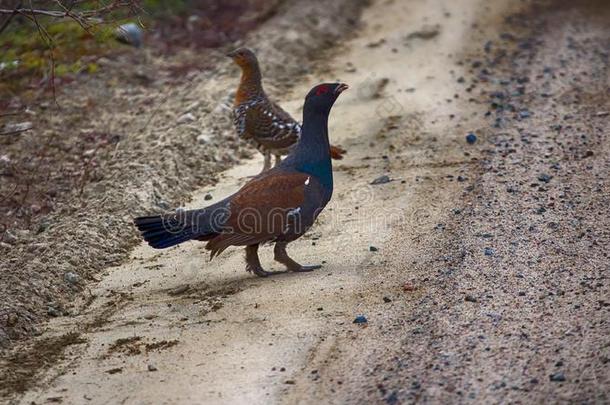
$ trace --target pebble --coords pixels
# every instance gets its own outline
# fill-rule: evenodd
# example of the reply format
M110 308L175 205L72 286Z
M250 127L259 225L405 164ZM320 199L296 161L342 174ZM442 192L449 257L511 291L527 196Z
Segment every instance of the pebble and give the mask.
M408 292L415 291L416 289L416 288L413 284L409 282L405 282L403 285L403 291Z
M369 246L369 251L373 252L377 252L378 250L378 248L374 246Z
M486 247L484 249L484 255L487 256L493 256L494 254L494 250L492 248Z
M204 200L206 200L207 201L212 199L213 197L211 193L206 193L205 197L204 195Z
M64 280L69 283L74 285L75 284L79 283L80 279L80 276L77 274L73 272L66 272L64 275Z
M472 145L473 144L477 141L477 138L475 134L471 132L466 137L466 139L467 143Z
M207 134L201 134L197 136L196 140L198 144L206 144L210 143L211 139L211 136Z
M118 41L138 48L142 45L142 41L143 33L141 28L137 24L133 23L128 23L119 26L115 32L115 36Z
M436 25L432 26L424 26L419 30L411 33L406 36L406 40L417 39L421 39L425 40L435 38L440 32L440 26Z
M477 298L472 295L469 294L465 296L465 301L469 302L473 302L474 303L478 302Z
M368 322L367 318L365 316L361 315L360 315L356 317L353 322L355 324L364 324Z
M543 173L538 176L538 180L539 180L545 183L549 183L553 176L546 174Z
M148 364L147 369L148 367L148 371L153 372L158 370L156 366L152 364Z
M566 378L563 372L559 372L549 375L549 377L550 381L555 382L561 382L566 381Z
M194 122L196 119L196 117L191 113L187 113L185 114L184 114L177 119L177 124L182 124Z
M8 244L12 245L16 244L18 239L16 235L9 230L6 230L2 235L2 241Z
M58 317L61 316L61 312L59 310L52 306L48 306L47 309L47 314L54 317Z
M9 313L8 317L6 322L7 326L11 327L15 326L18 322L19 319L17 314L13 313Z
M384 303L389 303L393 301L389 298L390 297L385 296L383 298Z
M383 176L378 177L371 182L370 184L372 185L376 185L383 184L387 183L391 181L390 177L386 175L381 175Z

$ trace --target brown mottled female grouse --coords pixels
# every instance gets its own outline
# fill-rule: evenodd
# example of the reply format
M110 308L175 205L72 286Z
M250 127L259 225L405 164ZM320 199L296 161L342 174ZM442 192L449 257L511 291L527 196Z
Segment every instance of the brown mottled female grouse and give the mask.
M242 70L241 80L235 97L234 108L234 123L239 137L250 142L254 146L264 155L264 164L262 173L271 167L271 155L276 156L275 166L281 162L281 156L290 153L292 149L301 136L302 126L277 104L269 100L262 87L262 78L257 58L251 49L240 48L228 54ZM330 150L332 159L341 159L346 151L339 147L331 145Z

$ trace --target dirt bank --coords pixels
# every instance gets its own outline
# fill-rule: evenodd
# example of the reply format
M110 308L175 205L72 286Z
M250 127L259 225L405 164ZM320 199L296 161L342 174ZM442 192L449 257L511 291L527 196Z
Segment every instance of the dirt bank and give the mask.
M350 150L347 159L334 167L336 187L332 202L310 233L290 246L290 252L302 263L324 263L322 270L306 274L285 274L262 280L245 273L241 250L232 249L210 264L200 244L190 243L160 253L141 245L124 265L107 269L99 283L91 286L91 301L79 313L51 321L39 341L69 345L55 366L37 376L17 402L122 403L340 403L478 402L607 401L604 386L608 385L607 307L608 195L607 76L608 8L600 2L583 3L578 7L554 3L465 0L446 2L379 0L365 10L357 36L331 49L282 99L288 110L298 114L306 90L321 80L341 79L351 86L334 107L330 125L330 138ZM236 190L261 164L258 156L220 175L217 185L199 189L188 206L204 206ZM263 264L275 270L268 249L263 249ZM391 181L375 185L369 184L384 173ZM19 356L13 355L12 370L19 370ZM469 145L464 138L472 132L478 139ZM292 39L291 30L283 31L286 42ZM354 324L355 317L364 316L366 323Z
M195 187L216 183L218 173L250 155L250 150L237 141L233 133L228 106L240 73L224 55L227 49L205 50L196 48L165 55L145 49L119 53L113 58L102 58L103 74L62 86L57 108L49 102L30 106L30 120L34 122L34 130L21 134L19 140L2 138L1 182L2 222L7 224L9 233L0 225L0 251L3 259L0 265L0 347L6 347L11 340L39 334L38 322L49 317L71 315L79 310L72 305L75 298L84 296L88 283L99 281L97 274L106 267L120 263L137 241L130 219L143 212L164 211L185 201ZM353 28L364 2L336 2L330 7L317 2L286 1L277 3L272 17L251 36L250 42L260 53L265 72L270 79L267 88L272 95L284 94L298 77L310 70L321 51ZM14 200L16 205L5 204Z

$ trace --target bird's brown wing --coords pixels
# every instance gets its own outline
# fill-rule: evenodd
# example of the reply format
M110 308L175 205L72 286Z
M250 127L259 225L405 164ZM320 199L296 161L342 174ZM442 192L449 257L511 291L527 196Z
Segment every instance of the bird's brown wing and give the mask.
M234 195L230 203L230 215L221 234L208 242L205 249L212 250L212 256L220 253L228 247L234 245L249 245L256 244L271 240L286 232L291 220L291 216L297 215L305 199L305 190L309 183L311 177L302 173L291 173L275 172L262 177L253 179Z
M244 138L251 138L264 147L270 149L280 149L287 148L296 143L300 134L300 125L286 112L276 104L267 101L253 105L245 111L244 128Z

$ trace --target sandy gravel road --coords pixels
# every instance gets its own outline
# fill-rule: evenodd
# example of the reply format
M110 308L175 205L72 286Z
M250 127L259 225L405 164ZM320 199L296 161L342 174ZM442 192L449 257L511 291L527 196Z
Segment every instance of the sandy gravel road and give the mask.
M521 2L469 0L447 1L376 1L363 13L363 28L351 39L332 50L316 72L295 87L284 103L289 111L299 115L303 95L313 83L339 79L352 87L336 103L330 121L330 138L350 151L346 159L334 166L336 190L331 204L308 234L288 247L291 254L302 263L323 263L323 269L311 273L278 275L263 280L245 272L241 249L232 249L210 263L200 243L189 243L161 252L140 245L126 265L108 269L91 292L93 298L81 315L53 320L45 334L56 335L87 326L79 341L67 348L65 358L40 378L40 384L21 399L21 403L56 401L87 404L260 403L399 403L419 401L487 402L552 397L559 399L608 400L599 387L584 377L571 386L585 361L599 367L599 356L608 355L607 312L599 312L581 353L551 355L557 341L531 329L536 323L548 327L573 321L574 314L561 309L544 320L537 317L540 307L519 300L522 295L545 295L549 275L526 261L544 257L538 240L522 241L528 252L506 249L519 231L493 218L508 217L511 209L527 211L531 208L493 195L494 187L507 188L493 174L497 132L489 123L487 103L470 101L465 82L474 76L467 56L483 52L487 38L497 38L506 17L525 5ZM217 187L200 190L186 206L200 208L236 190L262 163L256 158L223 173ZM608 287L606 278L601 288L585 301L604 306ZM564 382L551 380L548 375L564 370L558 362L571 365L576 372L566 372ZM603 368L592 370L598 383L608 382L607 363ZM495 274L497 269L519 269L521 279ZM263 264L276 271L269 248L263 248ZM592 265L590 277L602 277L605 261ZM600 148L600 170L607 167L607 144ZM524 159L534 170L514 176L538 177L537 165ZM475 132L480 140L472 146L464 141L468 132ZM509 332L529 344L520 346L506 337ZM391 181L371 186L371 181L386 174ZM486 202L497 201L494 211L485 211ZM366 324L352 323L359 314L368 319ZM558 257L542 260L546 263L563 263ZM530 220L525 216L515 221L524 226ZM598 109L607 112L607 98ZM533 370L522 375L526 362ZM606 182L596 185L607 191ZM578 360L584 353L593 358Z

